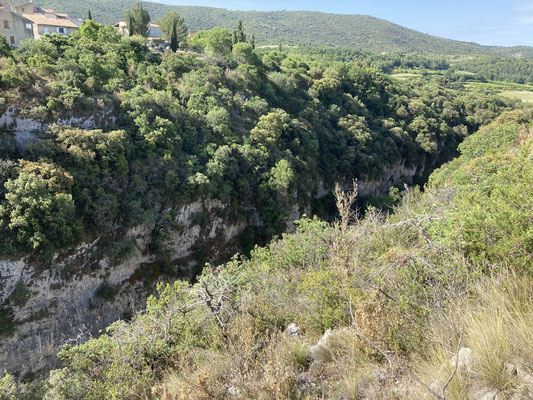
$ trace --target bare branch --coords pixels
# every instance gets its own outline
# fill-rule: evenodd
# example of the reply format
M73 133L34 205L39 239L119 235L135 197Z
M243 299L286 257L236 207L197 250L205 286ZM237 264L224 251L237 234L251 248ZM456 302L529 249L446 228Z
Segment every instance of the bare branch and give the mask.
M442 389L442 399L446 400L445 390L446 390L449 385L456 374L457 370L458 370L459 358L459 354L461 347L463 337L464 329L464 321L461 328L460 337L458 343L455 360L455 366L453 371L451 375L445 384Z

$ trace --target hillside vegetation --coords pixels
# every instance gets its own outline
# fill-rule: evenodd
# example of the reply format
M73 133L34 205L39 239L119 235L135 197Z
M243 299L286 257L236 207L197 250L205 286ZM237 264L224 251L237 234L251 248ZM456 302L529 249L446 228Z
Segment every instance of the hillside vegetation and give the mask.
M0 254L11 256L36 252L45 260L56 251L104 234L119 240L125 229L148 221L155 222L151 250L165 258L167 232L176 228L172 222L178 207L201 198L215 198L231 206L228 217L246 221L256 213L263 223L254 235L261 239L283 231L292 205L308 206L322 182L349 181L353 178L378 179L384 170L400 163L427 171L454 155L458 142L510 106L505 100L453 90L442 84L401 83L375 71L350 63L304 61L275 50L259 57L249 43L232 44L230 32L216 27L191 44L198 50L157 55L148 50L142 37L121 38L112 28L90 23L70 38L53 34L40 40L26 42L15 52L0 59L1 110L17 109L21 116L45 121L110 113L115 119L101 130L86 131L65 126L52 126L49 131L20 146L13 131L2 132L0 170Z
M204 30L216 27L234 28L238 19L242 20L247 29L255 34L258 45L276 45L327 46L346 47L377 52L404 51L437 54L491 54L503 56L519 56L533 59L533 47L491 47L445 39L412 30L381 19L365 15L344 15L305 11L274 11L270 12L244 11L235 11L217 8L193 6L173 6L143 1L143 5L151 15L152 21L156 21L169 11L177 10L192 30ZM126 0L118 2L113 0L38 0L37 4L44 7L50 7L77 17L86 18L89 8L96 22L112 24L124 19L125 11L133 7L135 0Z
M533 205L531 195L533 184L533 109L505 113L460 144L461 156L434 173L423 193L418 190L407 191L390 216L370 208L364 218L349 210L356 193L336 191L340 218L331 225L314 218L300 219L297 230L266 246L255 248L250 259L237 258L221 267L207 268L194 286L182 282L160 287L158 296L149 298L147 308L130 322L118 321L105 334L79 346L66 346L59 354L65 366L51 373L48 383L39 387L46 392L46 399L297 399L348 398L352 399L423 398L477 399L484 395L494 398L532 398L532 307ZM18 387L8 375L2 383L15 397ZM328 328L327 334L315 345Z

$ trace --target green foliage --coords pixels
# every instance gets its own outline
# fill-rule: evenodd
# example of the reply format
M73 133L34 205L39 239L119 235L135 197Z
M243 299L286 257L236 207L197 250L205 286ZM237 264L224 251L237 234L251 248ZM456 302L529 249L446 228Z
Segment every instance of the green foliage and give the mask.
M244 31L242 20L238 20L236 29L233 30L232 35L233 44L242 43L246 43L246 37L247 37Z
M250 210L255 209L264 225L256 234L265 238L283 231L295 204L308 204L323 182L356 178L373 179L381 176L384 170L407 160L416 160L408 167L424 167L427 172L453 155L458 144L468 134L510 106L502 99L453 89L445 82L399 82L357 63L341 63L318 57L272 51L255 52L252 44L240 41L234 45L228 29L216 28L198 33L190 43L197 51L151 53L140 35L122 38L112 29L89 20L79 31L69 37L54 35L23 43L12 58L0 58L5 67L0 70L6 106L16 108L23 98L33 109L21 111L42 119L103 118L104 130L85 130L52 126L39 142L29 142L24 149L11 148L4 157L9 163L21 159L20 171L7 168L0 182L0 233L3 253L15 253L32 249L50 251L75 244L84 235L114 236L134 225L155 223L158 238L165 237L166 218L161 210L176 209L205 195L231 204L229 215L240 220L250 219ZM152 250L164 253L163 240L156 239ZM169 13L167 20L177 22L179 16ZM45 171L45 175L27 162L34 163ZM244 40L241 23L236 32ZM114 116L114 123L107 124L107 116Z
M175 39L177 43L185 41L187 38L188 32L188 28L183 18L175 11L170 11L161 18L157 23L161 29L166 39L171 41L173 33L175 33Z
M453 185L456 191L452 208L445 214L445 218L440 224L436 224L435 229L448 246L457 246L466 254L481 263L488 261L505 265L510 261L516 268L530 269L533 244L531 222L533 218L533 212L526 199L533 184L533 166L531 158L532 147L531 124L531 110L520 113L507 114L472 138L465 141L460 147L462 158L452 166L443 169L432 178L432 185L443 186Z
M13 58L0 58L0 86L4 89L9 89L21 87L24 88L30 85L32 80L28 71L24 68L17 64Z
M148 300L146 312L140 313L130 322L115 322L103 336L76 347L67 346L59 353L65 367L51 373L49 396L55 399L99 399L184 394L193 399L202 399L204 391L224 394L229 383L244 393L253 393L254 398L269 397L273 392L298 393L298 377L303 371L314 376L315 368L310 367L308 347L329 328L335 329L319 350L320 374L327 373L331 384L309 389L306 396L311 399L337 394L346 382L346 374L360 382L346 366L357 364L357 369L375 367L383 355L362 340L351 324L353 318L365 335L390 354L407 360L421 358L434 343L429 340L439 318L444 318L447 335L455 336L463 308L454 309L454 329L450 328L445 309L451 301L471 301L499 267L507 280L493 284L497 294L505 292L509 276L526 278L531 272L523 267L531 264L531 197L527 195L531 183L531 110L504 114L494 123L476 133L461 146L462 155L435 173L425 191L415 190L407 193L391 215L382 216L369 209L366 218L347 224L342 221L331 224L315 219L304 218L297 222L296 231L253 251L249 259L232 261L215 269L207 267L193 286L183 282L159 286L158 295ZM472 344L487 329L482 320L466 319L479 328L478 334L465 337ZM291 338L282 332L291 321L302 329L297 338ZM277 163L273 176L285 176L290 167L284 159ZM373 393L383 382L374 383L365 375L365 393ZM518 319L521 333L527 336L527 319ZM525 296L512 313L524 309ZM512 189L503 190L503 181L511 182ZM526 296L531 288L514 288ZM392 385L396 385L401 376L395 372ZM498 324L499 332L507 326L519 326ZM502 316L499 310L492 310L494 316ZM511 342L518 347L523 342Z
M28 249L36 249L42 247L63 247L74 243L79 239L81 232L81 226L75 212L75 208L70 190L72 183L72 177L62 169L47 163L25 163L22 160L20 173L16 179L6 181L5 186L6 190L5 201L0 206L0 234L5 238L2 251L10 251L17 248Z
M82 36L83 37L90 40L95 41L98 39L98 34L101 27L101 25L96 23L90 18L80 27L80 32Z
M4 371L3 375L0 379L0 400L17 400L19 395L17 382L13 376Z
M95 292L95 297L98 298L102 299L105 301L112 301L114 298L116 294L116 290L110 285L106 282L99 286Z
M203 31L196 34L190 44L194 47L198 47L202 49L207 53L211 55L217 55L223 57L227 57L231 52L233 44L231 35L227 29L216 27L218 28L213 28L207 31Z
M125 19L127 24L127 28L130 36L133 35L139 35L145 37L149 34L149 24L151 19L149 14L147 10L142 6L140 2L136 2L132 10L128 10L125 15Z
M4 35L0 35L0 57L7 57L11 56L11 48L7 42L6 38Z
M11 300L13 301L14 305L21 307L25 305L27 301L31 294L31 292L23 282L19 280L15 286L14 290L11 296Z
M106 252L109 259L112 264L117 264L121 261L132 254L135 248L135 242L133 238L124 238L113 244Z
M0 310L0 337L8 337L12 335L15 330L15 323L13 317L13 312L11 308L1 307Z

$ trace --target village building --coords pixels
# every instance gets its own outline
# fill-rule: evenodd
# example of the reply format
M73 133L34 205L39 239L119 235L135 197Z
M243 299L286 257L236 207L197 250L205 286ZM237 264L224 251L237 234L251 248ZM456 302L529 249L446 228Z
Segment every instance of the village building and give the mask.
M8 8L1 5L0 3L0 34L5 36L7 43L13 47L19 46L21 41L28 39L33 38L33 25L31 21L13 11Z
M164 35L161 29L158 25L150 23L148 26L149 30L147 36L148 46L153 47L164 47L167 42L164 39ZM129 32L125 21L118 21L114 26L118 31L121 36L128 36ZM190 30L188 32L188 38L192 39L197 32L198 31Z
M126 22L124 21L120 21L113 25L115 29L117 29L119 34L124 37L129 35L129 31L128 31Z
M148 46L152 47L163 46L165 42L163 38L163 33L161 29L158 25L150 23L148 26L148 32L146 37ZM125 21L121 21L113 25L118 31L121 36L128 36L129 32Z
M147 38L150 42L150 40L159 39L163 37L163 33L161 29L158 25L150 23L149 25L148 23L148 31ZM128 36L129 32L125 21L120 21L113 26L117 29L121 36Z
M33 35L34 39L39 39L41 35L55 33L69 35L73 32L79 29L81 22L77 24L65 14L55 13L53 9L43 8L37 7L32 1L13 7L13 10L28 20L32 22L33 28Z

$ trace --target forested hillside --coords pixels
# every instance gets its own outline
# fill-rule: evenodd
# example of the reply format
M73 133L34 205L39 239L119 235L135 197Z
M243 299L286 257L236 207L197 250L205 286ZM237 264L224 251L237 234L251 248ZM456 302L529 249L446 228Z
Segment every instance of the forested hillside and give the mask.
M492 47L444 39L415 31L381 19L365 15L343 15L304 11L275 11L271 12L235 11L217 8L192 6L173 6L143 1L143 5L155 22L170 10L177 10L192 30L204 30L216 27L234 28L237 20L241 20L250 32L254 32L258 45L277 45L328 46L345 47L378 52L404 51L435 54L493 54L503 56L519 56L533 59L533 47ZM38 0L37 4L44 7L50 7L77 17L86 18L89 8L96 22L112 24L124 19L125 11L133 7L136 0L124 0L119 2L112 0Z
M241 399L340 398L363 399L430 399L529 398L533 395L531 362L533 345L531 334L533 283L531 279L533 208L531 192L533 185L532 143L533 110L508 112L461 143L461 156L434 173L422 194L418 189L404 193L390 216L370 208L364 218L349 209L357 193L336 191L340 219L331 225L309 217L299 221L297 231L256 250L249 260L237 258L218 268L207 268L194 286L182 282L160 287L159 295L148 299L147 309L129 322L120 321L110 327L107 333L80 346L66 346L59 354L65 367L52 372L46 385L40 384L36 391L48 399ZM9 375L0 382L11 397L32 391L31 387L20 388Z
M282 232L292 204L310 204L321 183L355 178L375 179L397 163L427 171L453 155L458 142L509 106L503 100L451 90L442 85L401 84L377 72L351 64L309 64L274 50L259 58L248 42L232 45L230 33L217 27L194 45L199 52L167 52L161 56L149 51L140 37L120 38L112 28L90 23L71 38L55 35L24 43L15 53L1 59L2 110L18 108L20 115L46 121L112 112L113 122L99 130L86 131L58 125L20 147L15 134L7 130L1 143L3 156L0 180L0 253L11 256L37 250L43 257L97 235L120 236L121 230L148 221L157 220L153 249L164 253L165 235L175 208L201 197L214 198L231 204L234 218L246 219L253 210L263 222L260 238Z
M390 53L384 54L362 51L356 49L323 47L301 47L284 49L289 53L310 57L315 59L320 58L331 61L348 62L357 62L389 74L399 70L416 70L430 72L439 72L447 79L464 82L474 80L486 82L493 81L511 82L521 84L533 84L533 60L483 55L467 56L425 55L413 53Z

